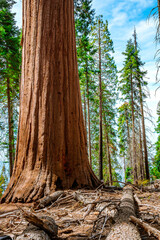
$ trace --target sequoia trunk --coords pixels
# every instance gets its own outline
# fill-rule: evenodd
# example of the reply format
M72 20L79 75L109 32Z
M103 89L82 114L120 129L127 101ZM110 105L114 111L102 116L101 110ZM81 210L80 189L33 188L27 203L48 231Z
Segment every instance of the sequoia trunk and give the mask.
M2 198L2 202L16 201L27 202L36 200L57 189L64 189L87 186L92 187L96 186L99 182L92 171L88 161L86 133L83 120L78 73L76 51L74 21L73 0L31 0L33 1L23 0L23 50L20 110L19 129L17 142L16 157L12 177L7 189Z

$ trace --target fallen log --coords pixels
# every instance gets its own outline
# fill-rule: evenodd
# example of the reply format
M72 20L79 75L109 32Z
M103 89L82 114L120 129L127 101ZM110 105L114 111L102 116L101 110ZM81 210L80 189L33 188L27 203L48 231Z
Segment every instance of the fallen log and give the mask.
M148 234L149 235L153 234L154 236L160 240L160 231L155 228L144 222L140 219L139 219L134 216L130 216L130 220L134 223L137 224L145 230Z
M115 223L112 227L110 232L107 237L106 240L128 239L136 240L140 240L141 238L139 232L137 228L134 224L129 221L130 216L135 216L135 206L133 194L133 187L131 186L125 186L123 190L123 194L119 208L114 218Z

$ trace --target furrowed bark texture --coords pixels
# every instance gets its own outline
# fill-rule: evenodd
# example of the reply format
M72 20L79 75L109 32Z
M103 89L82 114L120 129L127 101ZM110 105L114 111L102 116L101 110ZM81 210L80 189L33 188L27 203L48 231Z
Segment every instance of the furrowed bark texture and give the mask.
M64 189L89 186L94 188L99 182L92 171L88 161L86 133L85 131L82 112L80 92L77 63L74 22L73 0L23 0L23 52L22 69L21 92L21 100L19 126L19 130L17 143L16 156L12 177L7 189L2 198L2 202L15 202L19 201L24 202L29 202L34 201L50 193L57 189Z
M109 234L106 239L107 240L123 240L125 239L139 240L141 239L140 235L135 225L129 222L129 217L131 216L135 216L135 207L134 202L133 191L132 187L128 186L125 186L123 192L124 190L123 196L121 200L120 208L117 215L115 217L115 222L116 222L113 226Z

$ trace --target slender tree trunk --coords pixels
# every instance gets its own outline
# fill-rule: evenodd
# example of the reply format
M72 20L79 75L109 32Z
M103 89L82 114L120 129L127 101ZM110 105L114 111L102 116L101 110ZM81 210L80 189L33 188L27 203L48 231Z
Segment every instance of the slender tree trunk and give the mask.
M133 168L133 163L131 151L131 143L130 132L129 128L128 119L126 123L127 123L127 136L128 140L129 152L129 156L131 168Z
M148 179L150 179L149 169L148 156L147 145L146 136L145 125L144 116L143 105L143 101L141 101L141 107L142 123L142 129L143 137L143 141L144 155L145 165L146 179L150 180Z
M124 179L126 183L126 163L125 154L123 158L124 162Z
M88 159L86 134L83 119L77 63L74 22L74 8L72 0L32 0L32 2L23 0L23 35L22 68L20 115L16 154L15 162L12 176L9 184L0 202L18 202L29 202L34 201L58 189L63 189L85 187L95 187L99 182L91 169Z
M90 110L89 95L89 84L88 73L86 70L86 74L87 88L87 105L88 119L88 142L89 156L89 161L92 167L92 163L91 150L91 139L90 124Z
M101 70L101 34L100 23L100 19L99 22L99 179L102 180L103 180L103 145L102 147L103 143L102 136L103 135L102 130L102 87Z
M139 135L140 149L140 176L142 181L144 178L144 170L143 157L143 153L142 140L141 125L139 121Z
M86 129L87 129L87 122L86 109L86 100L85 91L83 95L84 105L83 104L84 108L84 121Z
M113 183L112 180L112 168L111 161L110 150L109 143L109 139L107 131L106 132L106 138L107 146L108 160L109 174L109 182L111 187Z
M7 78L7 93L8 109L8 120L9 136L9 159L10 173L10 177L11 177L13 169L14 153L14 140L13 123L13 109L10 93L10 80L11 79Z
M147 146L146 135L145 124L144 115L143 104L142 95L141 84L139 84L140 99L141 111L142 127L143 141L144 155L145 167L146 179L150 180L148 179L150 179L149 169L148 156Z
M133 91L133 84L132 73L131 76L131 100L132 116L132 158L134 167L133 171L134 179L135 184L138 178L137 173L137 166L136 151L135 135L135 123L134 110L134 106Z
M142 89L140 79L139 73L137 73L139 81L139 89L140 103L141 111L142 127L143 141L144 155L145 165L146 179L148 179L149 181L150 177L149 171L148 154L147 148L146 135L145 127L144 112L143 102ZM134 30L134 36L135 48L137 51L137 43L136 30ZM160 12L160 1L158 0L158 4L159 14ZM160 13L159 16L160 18Z
M12 142L12 156L13 162L14 164L15 152L15 145L14 130L14 121L13 116L14 118L13 113L13 104L11 100L11 107L12 105L11 110L11 120L12 126L11 130Z

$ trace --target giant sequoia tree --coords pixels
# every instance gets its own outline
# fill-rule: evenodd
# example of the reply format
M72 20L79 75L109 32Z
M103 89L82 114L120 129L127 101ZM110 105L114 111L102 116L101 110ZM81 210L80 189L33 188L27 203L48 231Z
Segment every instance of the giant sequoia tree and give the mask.
M23 45L22 58L22 71L20 109L19 130L17 142L16 156L14 165L13 174L7 189L2 198L2 202L16 201L29 202L37 199L59 188L69 188L87 186L93 187L97 185L98 181L91 169L88 160L86 134L83 121L79 83L78 76L76 50L74 22L73 0L33 0L31 4L29 0L23 0L23 36L22 41Z

